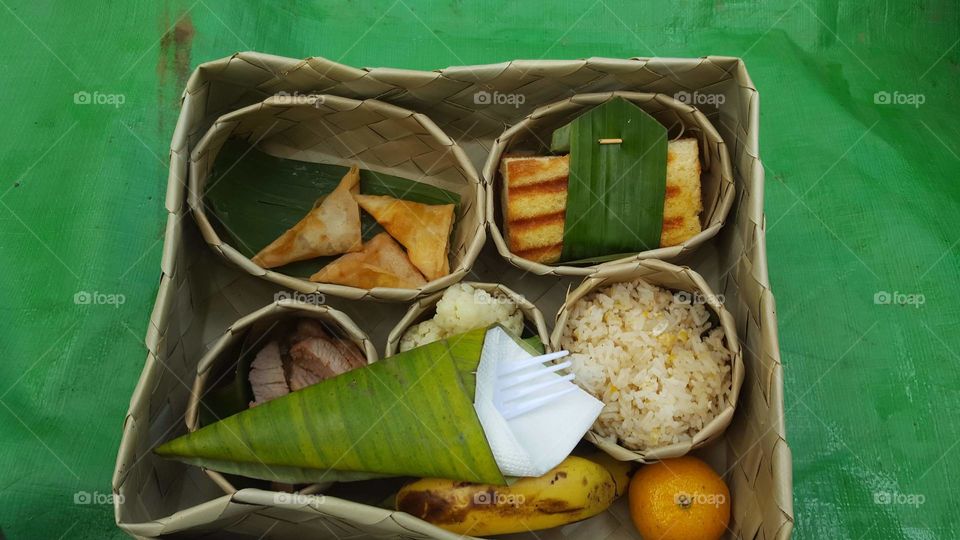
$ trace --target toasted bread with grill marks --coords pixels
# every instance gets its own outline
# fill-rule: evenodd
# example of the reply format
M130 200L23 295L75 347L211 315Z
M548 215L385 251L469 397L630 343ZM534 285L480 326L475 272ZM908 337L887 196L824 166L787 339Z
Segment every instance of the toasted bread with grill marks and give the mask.
M502 192L506 240L511 253L528 260L548 264L559 261L563 245L569 169L569 155L560 156L506 157L501 160L500 171L503 182ZM663 221L660 246L667 247L680 244L702 231L699 216L702 210L699 151L697 138L687 138L668 142L668 149Z
M501 173L504 184L503 194L504 221L508 246L515 255L540 263L558 262L561 253L566 210L569 155L539 157L508 157L501 160Z
M669 142L667 156L665 201L660 246L666 247L678 245L702 231L699 216L702 211L701 184L700 178L701 172L699 157L698 140L694 138L686 138Z

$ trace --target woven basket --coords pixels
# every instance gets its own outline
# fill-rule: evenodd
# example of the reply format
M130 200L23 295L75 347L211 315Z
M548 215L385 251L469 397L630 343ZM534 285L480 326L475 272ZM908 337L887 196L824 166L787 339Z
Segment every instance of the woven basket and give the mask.
M385 348L385 357L393 356L399 352L399 345L403 335L409 327L434 315L436 305L442 297L442 291L420 299L412 305L405 315L389 334ZM542 312L529 300L501 284L491 283L463 282L475 288L491 293L498 291L517 304L524 316L525 326L534 328L544 346L548 346L549 335Z
M274 325L286 319L299 318L310 318L317 319L339 336L350 340L363 351L368 363L376 362L378 358L374 345L365 333L345 314L329 307L288 300L280 300L242 318L231 325L223 335L197 364L197 372L185 417L186 431L193 432L200 428L201 401L216 385L219 378L211 381L212 378L236 365L239 358L238 347L246 340L252 339L255 344L262 340ZM216 471L204 469L205 473L228 494L236 493L237 489L224 475ZM323 489L326 485L314 484L301 491L314 492ZM251 331L261 335L250 336Z
M643 260L631 263L605 267L591 277L586 279L575 289L568 294L565 302L558 314L550 341L552 350L559 350L563 330L573 305L595 290L616 283L639 280L674 291L687 292L691 301L701 301L716 315L719 326L723 329L727 348L731 351L731 392L721 411L694 436L691 441L638 451L631 450L590 431L585 438L618 460L644 462L682 456L719 438L732 421L744 374L742 355L733 318L723 306L722 297L718 297L700 275L688 268L684 268L656 260Z
M518 267L539 275L588 276L602 266L615 265L646 258L666 260L676 259L690 252L716 235L725 222L735 196L733 176L726 144L712 124L700 110L663 94L655 94L617 91L606 93L579 94L562 101L543 106L512 126L496 139L483 169L487 193L487 218L495 245L502 256ZM702 231L681 244L642 252L602 264L578 266L564 265L547 265L528 260L513 254L507 245L502 232L503 224L502 197L496 194L503 192L502 179L499 170L501 158L506 154L521 151L532 151L542 155L548 149L552 131L567 124L587 110L615 98L622 97L638 106L665 126L671 139L694 135L698 140L701 162L701 196L704 209L700 216Z
M261 276L281 286L305 293L319 292L354 299L370 298L394 301L404 301L438 290L458 281L468 272L484 242L484 192L472 164L457 144L427 117L378 100L369 99L361 101L335 96L282 93L220 117L199 142L191 154L189 203L204 238L213 249L235 265L254 275ZM209 185L222 179L210 179L217 155L230 137L246 140L274 156L296 160L348 166L356 164L363 169L412 179L457 193L461 198L450 245L451 273L415 289L376 288L369 290L335 284L317 283L260 267L223 240L207 215L209 209L203 200Z
M490 65L453 67L429 72L385 68L358 69L321 58L298 60L256 53L240 53L199 66L186 85L180 118L173 136L166 204L168 217L157 300L146 333L146 362L125 419L112 485L118 526L136 537L219 538L428 538L453 539L458 537L403 513L326 495L290 500L260 489L242 489L229 495L200 469L155 456L151 450L183 427L193 378L206 351L237 320L275 301L278 285L228 263L208 247L195 220L190 218L186 195L190 154L218 117L261 102L279 92L307 94L314 92L360 100L375 98L426 114L462 147L476 168L483 165L497 136L540 106L581 94L624 90L668 94L701 92L723 96L700 109L714 125L729 149L737 193L726 224L715 237L687 255L682 264L696 270L717 294L722 294L736 324L746 370L735 416L722 438L694 452L726 477L732 496L731 538L784 539L792 532L791 459L783 424L783 378L777 339L775 305L767 274L763 204L764 170L758 156L759 97L742 61L729 57L678 59L647 58L516 61ZM578 280L567 276L541 277L512 266L488 243L472 267L471 280L504 283L547 313L556 313ZM583 522L510 538L551 540L636 539L623 498L609 510ZM326 302L351 317L380 348L410 307L399 303L358 302L330 295ZM524 104L478 103L477 94L519 92L526 96Z

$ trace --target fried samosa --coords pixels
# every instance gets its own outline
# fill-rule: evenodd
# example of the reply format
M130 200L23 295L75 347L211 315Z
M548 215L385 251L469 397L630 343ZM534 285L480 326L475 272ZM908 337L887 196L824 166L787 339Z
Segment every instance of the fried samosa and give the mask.
M448 255L450 234L453 226L455 204L431 205L397 199L389 196L355 195L355 198L363 210L372 215L376 220L388 233L405 247L412 263L429 281L448 275L450 271Z
M310 277L311 281L344 285L367 289L378 287L405 288L416 288L425 284L426 280L411 263L399 244L388 233L380 233L364 245L362 251L344 255L332 262Z
M359 178L359 168L352 167L333 192L328 195L299 222L259 252L251 261L264 268L272 268L298 261L319 257L359 251L362 247L360 215L357 203L351 194L358 192Z

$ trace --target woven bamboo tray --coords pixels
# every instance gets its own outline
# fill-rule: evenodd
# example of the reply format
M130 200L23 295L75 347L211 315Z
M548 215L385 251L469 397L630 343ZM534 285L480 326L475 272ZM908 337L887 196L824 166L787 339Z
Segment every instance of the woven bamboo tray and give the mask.
M745 370L737 410L729 427L718 441L695 452L724 475L732 491L731 538L759 539L788 538L792 532L791 459L783 424L783 382L777 338L775 307L767 275L763 205L764 172L758 154L758 95L741 60L729 57L685 59L592 59L563 61L521 61L420 72L387 68L357 69L320 58L299 60L255 53L241 53L199 66L188 82L172 143L166 207L169 211L158 295L146 334L147 360L126 416L113 482L117 525L134 537L221 538L458 538L406 514L323 495L303 496L244 488L228 496L203 470L153 456L152 447L186 430L184 420L198 361L233 322L291 293L227 263L206 244L189 210L186 197L191 152L217 118L275 95L319 93L358 100L375 99L426 115L463 150L476 169L481 170L497 136L540 106L583 93L626 91L683 96L710 94L709 104L697 106L717 129L730 152L736 193L727 222L715 237L670 262L695 269L723 300L737 326ZM465 280L503 283L535 304L549 321L558 313L567 291L583 278L535 275L511 266L487 241ZM382 352L391 331L407 313L408 304L351 300L325 295L326 303L350 316ZM571 539L636 539L623 499L604 514L570 526L510 538Z

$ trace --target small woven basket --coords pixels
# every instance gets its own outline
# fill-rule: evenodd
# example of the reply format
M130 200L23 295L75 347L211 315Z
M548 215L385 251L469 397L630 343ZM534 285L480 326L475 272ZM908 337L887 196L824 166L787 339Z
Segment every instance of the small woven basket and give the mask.
M602 268L598 273L582 282L578 287L567 294L566 301L559 311L551 338L551 348L559 351L562 333L573 305L595 290L616 283L638 280L673 291L686 292L691 301L702 301L717 318L719 325L724 331L727 348L731 351L731 392L721 411L688 441L639 451L629 449L590 430L585 438L618 460L644 462L682 456L719 438L733 419L744 375L742 353L732 315L725 309L721 300L711 289L700 275L690 269L655 260L642 260L636 262Z
M266 343L260 343L279 322L299 318L310 318L319 320L327 328L340 337L348 339L358 346L370 364L378 360L376 349L366 334L345 314L332 308L291 300L279 300L256 311L233 323L200 360L197 366L196 376L184 419L189 433L201 428L200 421L201 399L214 388L218 380L210 380L218 373L222 378L225 372L230 372L239 360L239 349L245 341L261 346ZM229 495L239 491L222 473L204 468L204 473ZM310 485L299 491L303 493L313 493L327 487L330 483Z
M441 291L420 299L412 305L406 313L389 334L385 349L385 358L398 354L400 341L408 328L434 315L436 306L444 293ZM533 327L545 347L549 347L549 335L542 312L531 302L521 295L501 284L472 282L463 282L477 289L486 291L492 294L496 291L501 293L517 304L524 316L525 327Z
M618 92L581 94L541 107L508 129L496 139L483 169L483 175L487 192L487 219L493 240L500 254L512 264L524 270L540 275L587 276L596 272L600 267L619 264L642 259L676 259L693 250L715 236L723 225L735 198L735 190L730 160L725 142L704 114L695 108L663 94ZM701 192L703 211L700 216L702 231L679 245L649 250L606 263L582 266L559 265L547 265L519 257L510 251L503 234L503 210L499 194L503 189L503 181L499 173L500 160L506 153L545 153L554 130L565 125L587 110L617 97L621 97L635 104L667 127L669 137L695 136L699 142L701 167Z
M218 253L241 269L287 288L304 293L318 292L353 299L371 298L389 301L406 301L441 289L462 279L470 269L485 240L484 220L485 194L476 171L461 148L426 116L374 99L360 101L331 95L278 95L219 117L191 153L188 201L204 239ZM363 289L335 284L317 283L261 267L223 240L207 213L211 211L204 199L217 155L229 138L243 139L274 156L302 161L350 166L414 180L457 193L460 199L449 251L452 272L417 289L395 288Z

